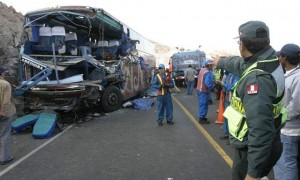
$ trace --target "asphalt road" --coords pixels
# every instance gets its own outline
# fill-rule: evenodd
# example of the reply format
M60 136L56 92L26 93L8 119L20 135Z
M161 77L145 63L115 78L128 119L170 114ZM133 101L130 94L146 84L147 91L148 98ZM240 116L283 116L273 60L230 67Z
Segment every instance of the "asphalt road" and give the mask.
M63 132L56 131L50 139L33 139L30 130L12 135L12 153L16 159L11 163L0 167L0 180L83 180L189 180L230 180L233 154L233 149L223 140L218 139L224 134L219 124L214 123L217 117L216 112L219 102L215 100L209 107L208 119L213 123L206 125L197 124L198 106L196 93L190 97L186 95L185 88L180 91L173 93L174 119L175 125L168 125L165 121L162 127L157 126L156 117L156 105L149 110L138 110L131 108L124 108L104 116L96 117L86 121L65 126Z

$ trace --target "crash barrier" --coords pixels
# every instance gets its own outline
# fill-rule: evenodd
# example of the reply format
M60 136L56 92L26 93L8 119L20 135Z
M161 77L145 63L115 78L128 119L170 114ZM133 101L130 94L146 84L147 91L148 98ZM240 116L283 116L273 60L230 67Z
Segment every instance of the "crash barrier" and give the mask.
M225 98L224 95L224 91L221 91L220 95L219 108L218 106L219 111L218 113L217 120L214 122L217 124L224 124L224 119L223 115L224 111L224 102Z
M54 131L56 125L59 129L61 131L57 121L57 116L56 114L46 113L41 113L36 115L34 114L30 114L20 117L16 119L12 122L12 130L19 132L23 130L25 128L29 126L33 126L33 130L32 134L33 138L39 139L48 138L51 136Z

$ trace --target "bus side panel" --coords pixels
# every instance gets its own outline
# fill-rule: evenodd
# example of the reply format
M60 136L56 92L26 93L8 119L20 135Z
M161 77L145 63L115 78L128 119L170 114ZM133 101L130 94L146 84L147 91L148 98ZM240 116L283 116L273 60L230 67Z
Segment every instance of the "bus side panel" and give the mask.
M152 71L155 67L155 60L154 56L147 55L143 54L141 57L144 59L145 65L143 69L140 63L134 63L127 61L123 63L121 67L122 71L122 73L124 76L125 81L124 94L124 100L126 100L136 96L144 92L151 86L152 72Z

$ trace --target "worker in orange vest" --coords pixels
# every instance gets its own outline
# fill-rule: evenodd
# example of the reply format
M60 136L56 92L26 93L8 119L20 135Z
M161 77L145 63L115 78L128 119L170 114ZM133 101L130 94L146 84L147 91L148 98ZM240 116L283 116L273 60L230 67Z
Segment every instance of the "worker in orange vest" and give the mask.
M210 95L210 91L212 90L214 83L214 76L211 70L212 70L213 66L213 61L209 59L205 62L205 67L201 69L198 75L197 90L198 95L199 115L199 123L202 124L208 124L211 122L207 120L206 115L208 111L208 104L211 97Z

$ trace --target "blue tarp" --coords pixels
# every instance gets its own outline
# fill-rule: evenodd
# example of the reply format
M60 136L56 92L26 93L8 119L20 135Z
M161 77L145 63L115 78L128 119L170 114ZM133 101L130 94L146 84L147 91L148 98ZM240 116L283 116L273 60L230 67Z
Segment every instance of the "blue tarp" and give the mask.
M137 109L144 110L148 110L154 105L155 101L155 99L153 98L141 98L133 100L134 108Z

